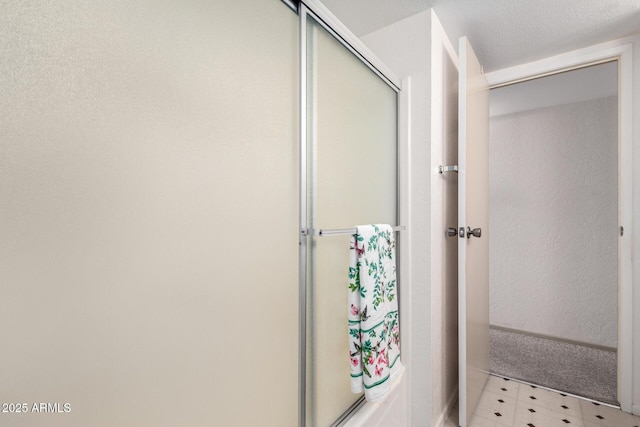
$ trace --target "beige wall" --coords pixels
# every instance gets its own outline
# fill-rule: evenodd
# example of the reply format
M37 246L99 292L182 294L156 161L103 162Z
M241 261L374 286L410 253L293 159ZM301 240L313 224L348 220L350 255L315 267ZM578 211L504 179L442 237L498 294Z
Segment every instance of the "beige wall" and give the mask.
M490 226L491 324L499 326L613 348L617 348L618 306L618 131L618 97L610 97L524 111L491 118L490 173Z
M403 355L403 363L406 369L408 401L394 403L405 404L411 425L428 425L432 417L432 354L433 344L431 340L431 294L430 282L431 266L431 201L430 192L432 173L429 167L431 160L430 134L431 130L430 100L431 92L431 62L429 45L431 37L431 11L425 11L361 37L363 41L401 80L411 76L411 86L408 94L409 102L408 132L410 159L406 167L410 170L407 186L407 197L410 201L408 207L410 248L407 254L402 256L403 263L409 263L409 277L405 276L401 300L409 303L401 307L401 327Z
M640 203L636 202L640 199L640 150L634 147L640 147L640 35L633 40L633 50L632 54L633 62L633 87L632 104L633 116L629 118L632 122L633 131L632 135L634 148L632 152L633 156L633 191L632 198L637 201L633 204L633 211L632 218L634 219L631 226L633 265L640 265L640 227L637 220L640 219ZM633 324L633 366L640 366L640 320L634 315ZM640 415L640 370L633 370L633 397L632 401L634 414ZM633 307L640 307L640 292L634 292L633 297ZM634 279L634 289L637 289L639 279Z
M458 173L445 173L432 180L431 193L432 201L432 272L431 276L432 312L431 332L434 348L432 357L433 379L433 408L432 425L439 426L443 425L458 399L458 237L447 237L445 230L450 227L458 228ZM431 52L432 56L432 171L437 170L439 165L458 165L458 58L452 45L434 13L432 17L433 23Z
M297 16L278 0L238 2L198 1L53 1L4 3L0 17L0 320L3 329L0 359L0 402L70 404L70 414L0 414L0 425L57 426L295 425L297 417Z

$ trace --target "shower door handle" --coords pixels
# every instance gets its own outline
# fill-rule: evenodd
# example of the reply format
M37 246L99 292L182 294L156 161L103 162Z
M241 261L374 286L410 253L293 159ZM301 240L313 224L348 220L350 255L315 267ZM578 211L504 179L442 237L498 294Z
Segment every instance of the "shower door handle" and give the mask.
M476 228L472 229L469 227L467 227L467 230L466 235L467 233L467 238L469 238L472 236L479 238L481 237L481 228Z
M447 230L447 236L450 237L456 237L458 234L458 232L456 228L452 228L450 226Z

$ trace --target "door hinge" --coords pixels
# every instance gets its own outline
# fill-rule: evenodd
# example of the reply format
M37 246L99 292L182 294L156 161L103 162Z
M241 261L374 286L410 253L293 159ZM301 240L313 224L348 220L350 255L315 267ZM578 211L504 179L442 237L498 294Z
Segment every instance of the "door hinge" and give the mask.
M440 165L439 168L439 174L442 174L448 172L453 172L458 173L459 169L458 170L458 165L452 165L446 166Z
M624 234L624 227L622 226L620 226L620 236L623 236Z

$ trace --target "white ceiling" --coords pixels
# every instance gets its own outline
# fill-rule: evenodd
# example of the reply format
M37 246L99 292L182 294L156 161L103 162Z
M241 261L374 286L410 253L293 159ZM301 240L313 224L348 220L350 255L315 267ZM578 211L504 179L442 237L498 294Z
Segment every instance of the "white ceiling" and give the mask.
M430 8L434 9L453 44L457 47L457 38L466 35L487 72L527 62L640 32L640 0L415 0L320 0L356 35L361 36Z

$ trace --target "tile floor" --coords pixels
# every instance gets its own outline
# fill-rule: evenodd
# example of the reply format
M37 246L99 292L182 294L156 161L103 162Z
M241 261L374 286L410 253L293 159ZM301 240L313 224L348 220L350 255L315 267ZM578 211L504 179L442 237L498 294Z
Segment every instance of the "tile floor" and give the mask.
M490 376L479 403L471 421L470 427L551 427L559 426L564 427L578 426L583 427L640 427L640 416L634 416L605 405L601 405L580 399L515 381L493 376ZM457 406L446 424L446 427L457 426Z

